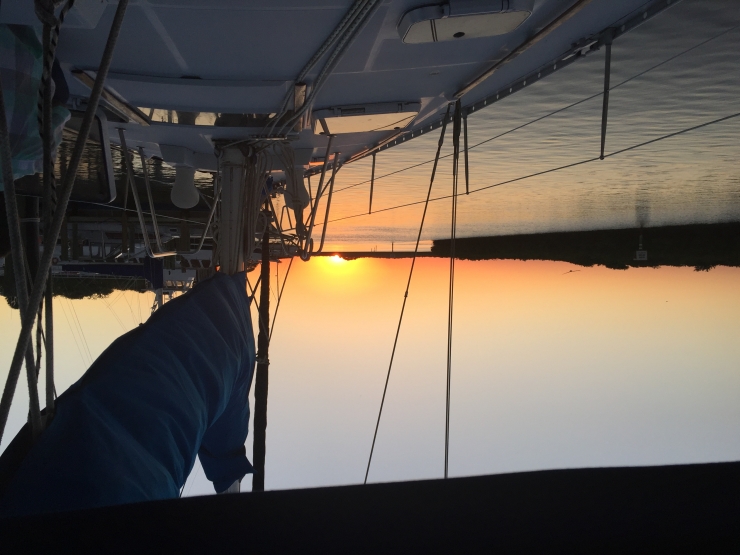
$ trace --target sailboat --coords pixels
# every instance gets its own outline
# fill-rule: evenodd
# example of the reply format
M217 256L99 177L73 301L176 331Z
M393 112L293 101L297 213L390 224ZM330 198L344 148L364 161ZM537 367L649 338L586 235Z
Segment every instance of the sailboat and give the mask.
M455 179L467 186L467 118L600 51L605 59L600 153L603 159L607 131L611 43L676 4L679 0L451 0L434 4L409 0L333 0L328 3L236 1L169 3L86 0L32 3L15 0L0 6L0 24L41 28L46 85L56 59L68 89L67 147L62 143L53 155L48 133L43 147L43 171L15 180L19 193L43 197L43 248L28 277L21 268L19 299L23 324L0 410L3 428L18 378L28 353L43 298L47 316L53 307L50 269L74 260L79 231L68 219L70 200L79 212L101 210L118 213L119 227L100 240L99 261L85 260L91 273L96 263L120 266L148 265L159 311L167 315L164 290L197 291L207 283L233 283L259 265L261 292L258 304L254 285L249 292L259 318L255 378L255 477L252 494L116 505L8 519L0 522L3 538L16 550L60 541L83 548L130 549L144 538L159 549L236 548L237 536L256 551L320 550L330 552L475 551L672 551L724 545L735 537L727 524L737 517L737 466L731 464L649 469L593 469L263 493L268 375L270 262L281 258L306 260L323 253L337 174L344 166L371 156L370 210L376 154L428 134L453 135ZM36 439L54 422L52 329L46 323L46 413L32 394L29 428ZM9 227L20 229L14 178L4 179ZM192 269L189 285L159 276L178 267ZM51 90L41 100L42 128L50 126ZM157 170L167 174L166 195L158 195L151 177ZM11 245L19 261L24 248L17 236ZM47 209L55 183L56 209ZM220 484L219 491L239 491L235 485ZM119 167L123 178L116 184L113 169Z

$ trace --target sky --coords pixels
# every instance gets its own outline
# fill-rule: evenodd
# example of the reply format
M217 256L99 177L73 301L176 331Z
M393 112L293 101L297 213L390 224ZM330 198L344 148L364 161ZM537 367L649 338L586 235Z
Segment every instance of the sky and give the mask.
M740 403L740 341L740 268L717 267L708 272L672 267L613 270L546 261L457 261L451 409L450 476L457 476L572 467L671 464L740 459ZM272 341L267 439L266 488L277 489L359 483L363 478L411 260L363 259L347 262L328 257L294 262L284 292ZM370 474L370 481L411 480L443 476L448 260L424 257L417 261ZM120 291L103 300L57 301L55 316L57 385L60 392L80 377L92 359L125 329L131 329L147 317L151 295ZM2 303L0 313L3 329L0 364L8 368L18 328L18 314ZM22 377L3 446L23 423L28 402ZM213 493L197 463L184 490L185 495ZM288 264L282 262L278 271L281 284ZM251 432L246 446L251 457Z

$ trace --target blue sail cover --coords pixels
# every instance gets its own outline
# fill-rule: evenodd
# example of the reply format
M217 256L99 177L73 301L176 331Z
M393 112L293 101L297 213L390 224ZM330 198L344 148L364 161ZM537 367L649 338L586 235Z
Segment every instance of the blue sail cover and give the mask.
M83 377L58 398L56 416L26 456L0 500L0 515L6 516L70 510L177 497L198 455L207 477L220 492L252 470L244 446L247 436L249 415L248 394L254 370L255 347L244 273L233 276L219 274L163 306L144 324L119 338L97 359Z

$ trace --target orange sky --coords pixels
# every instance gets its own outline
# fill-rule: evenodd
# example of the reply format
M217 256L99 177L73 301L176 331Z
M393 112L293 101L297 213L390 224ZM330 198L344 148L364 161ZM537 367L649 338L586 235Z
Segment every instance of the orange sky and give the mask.
M529 261L458 261L454 329L450 470L456 475L574 466L656 464L740 459L740 441L736 432L740 419L740 308L739 269L719 267L704 273L688 268L609 270L602 267L582 268L565 263ZM267 487L277 488L358 482L362 479L409 267L410 259L338 261L316 257L308 263L295 259L283 298L272 344L268 438ZM417 262L370 477L372 481L440 477L443 457L448 260L423 258ZM56 302L57 372L60 391L80 376L85 367L73 333L73 305L93 359L123 330L138 325L139 307L145 320L152 294L116 293L106 299ZM0 321L4 322L0 364L7 369L17 333L17 314L1 304ZM25 382L20 383L6 441L25 419ZM211 487L194 471L188 494L207 493ZM281 263L281 281L288 263Z

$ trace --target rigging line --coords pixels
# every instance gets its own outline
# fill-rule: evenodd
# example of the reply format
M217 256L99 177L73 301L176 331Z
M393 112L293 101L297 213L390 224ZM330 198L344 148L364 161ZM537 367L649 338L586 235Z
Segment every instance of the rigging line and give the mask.
M279 284L279 263L276 263L275 266L276 273L275 278L275 283ZM273 296L276 301L280 300L279 299L280 293L279 289L277 290L272 290Z
M71 308L72 319L77 327L81 339L81 343L87 356L88 362L90 364L92 363L92 359L88 344L82 328L81 323L75 309L74 305L70 299L67 300Z
M736 25L719 33L676 54L659 63L644 70L609 88L612 91L670 62L708 43L721 37L726 34L739 28L740 25ZM471 150L489 142L493 141L511 133L572 108L603 95L603 91L599 92L541 116L530 121L510 129L497 135L470 146L467 150ZM434 160L428 160L373 178L376 180L391 176L400 173L431 163ZM335 194L370 182L367 180L361 182L357 183L335 190ZM446 158L452 156L452 154L448 154L441 157Z
M90 201L78 200L72 200L71 203L86 204L103 207L103 208L134 213L139 213L134 209L130 209L112 205ZM201 225L205 225L204 222L159 214L155 215L158 219L162 218L181 222L190 223ZM151 216L153 213L143 210L142 209L142 214Z
M672 133L607 154L604 158L607 158L654 143L696 130L705 127L732 119L740 116L740 112L739 112ZM600 160L598 156L576 162L507 180L475 189L470 190L470 194L504 185L551 173ZM373 212L373 215L382 212L423 204L426 201L414 201L408 203L380 209ZM356 218L364 216L368 216L367 212L337 218L329 221L329 223L344 220ZM444 195L430 200L430 202L447 199L451 195Z
M400 128L394 127L405 121L413 119L414 116L407 116L403 118L392 123L384 125L380 127L368 131L366 132L389 131L396 131ZM393 125L393 129L387 129L392 127Z
M599 157L592 158L561 166L547 170L523 176L491 185L483 188L471 190L471 194L484 189L498 186L558 171L591 162L599 159ZM418 205L426 202L421 200L376 210L373 215L378 213ZM328 223L345 220L369 215L366 213L342 217L332 220ZM429 200L432 202L451 198L451 195L443 195Z
M199 471L201 467L199 466L196 470L190 485L186 494L186 497L190 493L197 477ZM183 486L183 490L185 486L185 484L184 483ZM182 497L182 493L181 491L181 495Z
M65 307L63 302L60 299L60 305L62 309L69 328L74 340L84 366L86 363L75 332L71 324L68 316L66 307Z
M124 293L123 297L127 304L135 327L137 324L136 316L135 315L130 302L127 297ZM128 280L125 285L124 287L128 288L128 287L131 283L132 285L131 280Z
M284 289L295 257L291 257L289 265L277 298L277 302L274 315L273 316L272 324L270 327L269 331L268 344L270 340L275 327L275 323Z
M82 328L81 323L75 309L74 305L72 301L68 299L68 301L71 307L74 319L78 327L82 341L88 356L89 364L92 365L93 360L86 337Z
M250 282L249 281L248 276L245 272L246 281L250 291L250 297L252 300L255 296L257 287L260 285L261 279L261 274L258 278L254 286L255 287L252 287Z
M363 484L367 484L368 477L383 408L397 345L404 313L416 260L422 232L435 176L446 129L447 122L449 118L451 104L448 104L447 111L443 121L434 164L432 170L425 206L423 211L416 243L402 305L386 378L375 428L365 476Z
M122 322L109 303L104 298L102 299L104 303L114 316L115 318L118 322L124 332L128 331L125 327Z
M261 317L260 308L259 304L255 298L257 286L261 284L261 275L255 284L254 289L252 289L252 293L250 296L250 311L253 304L257 311L257 317L260 330L265 330L268 323ZM247 277L247 285L252 288Z
M740 112L726 116L688 128L659 137L615 151L605 156L605 158L614 156L649 145L662 140L680 135L706 127L710 125L723 122L734 118L740 116Z
M453 121L453 162L451 216L450 251L450 258L448 304L448 313L446 387L445 435L444 478L448 478L449 434L451 377L452 361L452 338L454 295L455 261L455 246L458 192L459 159L460 149L460 139L462 112L460 99L455 104L455 111Z
M84 365L88 364L85 348L84 350L84 344L75 320L73 315L71 311L71 303L70 305L69 316L69 320L72 327L73 333L77 340L79 338L79 346ZM63 302L66 301L69 303L69 299L64 298Z

